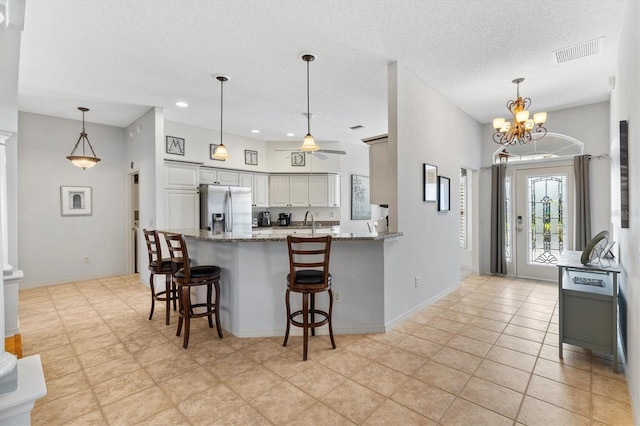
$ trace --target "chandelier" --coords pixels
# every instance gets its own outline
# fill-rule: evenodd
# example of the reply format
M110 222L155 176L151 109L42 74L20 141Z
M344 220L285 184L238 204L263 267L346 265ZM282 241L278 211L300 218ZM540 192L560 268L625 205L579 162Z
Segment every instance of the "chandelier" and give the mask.
M493 126L496 131L493 135L493 141L498 144L504 145L525 144L532 140L532 132L536 135L536 139L540 139L546 135L547 131L543 126L547 117L547 112L541 112L533 114L533 119L531 119L528 109L531 103L531 98L520 98L519 85L525 78L518 78L511 81L517 85L517 93L516 100L508 100L507 107L513 115L513 122L506 121L506 118L497 118L493 119Z
M83 107L78 107L78 110L82 111L82 129L80 136L73 149L70 155L66 157L69 160L76 166L84 169L93 167L97 162L102 161L96 155L85 131L85 119L84 114L90 109ZM77 150L81 141L82 141L82 155L76 155ZM93 156L87 155L86 148L87 144Z

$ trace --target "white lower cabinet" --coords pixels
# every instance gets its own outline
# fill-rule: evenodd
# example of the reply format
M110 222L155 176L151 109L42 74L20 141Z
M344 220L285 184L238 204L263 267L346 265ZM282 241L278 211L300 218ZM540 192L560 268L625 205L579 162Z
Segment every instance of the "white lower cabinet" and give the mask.
M165 189L165 228L170 229L199 229L199 194L197 189Z

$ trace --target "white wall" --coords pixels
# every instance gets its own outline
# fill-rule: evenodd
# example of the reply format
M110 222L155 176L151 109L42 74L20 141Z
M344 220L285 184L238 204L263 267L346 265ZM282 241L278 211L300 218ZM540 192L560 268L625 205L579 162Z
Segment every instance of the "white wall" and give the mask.
M640 33L638 22L640 22L640 2L625 1L622 16L622 22L620 30L619 53L616 76L616 83L611 98L611 118L610 129L611 155L613 162L611 177L612 204L611 209L612 217L613 239L618 242L620 263L623 271L621 275L621 290L624 294L627 302L627 377L636 424L640 424L640 262L640 200L637 195L640 186L640 124ZM619 184L619 120L629 120L629 197L630 205L629 228L620 229Z
M221 161L211 160L209 156L211 144L218 144L220 140L220 131L212 130L183 124L169 121L164 121L164 134L185 139L185 156L166 154L163 140L162 145L162 154L161 158L182 161L202 162L206 166L220 168L238 169L256 172L268 172L269 161L265 151L265 142L261 140L223 133L223 142L230 156L229 160ZM251 150L258 151L258 166L244 164L244 150Z
M124 273L125 233L125 169L123 165L125 139L123 129L110 126L86 123L86 131L97 155L103 160L92 168L84 171L66 159L77 140L82 127L82 121L71 120L20 112L18 126L19 130L18 153L18 208L19 262L25 276L21 283L22 287L64 282ZM92 216L61 216L60 197L60 186L91 186L93 193ZM90 257L90 263L83 263L83 257Z
M390 215L397 214L397 230L404 234L385 255L385 273L389 294L385 298L385 318L388 322L443 293L452 290L460 281L460 251L458 233L459 227L458 200L456 196L451 197L451 212L437 212L435 203L423 201L422 184L423 178L422 163L429 163L438 166L438 174L451 178L451 187L456 193L459 182L459 170L462 165L473 168L479 168L480 155L481 125L422 81L401 65L394 63L389 66L389 145L390 157L397 156L397 211L390 204ZM419 277L419 286L415 287L413 279Z
M142 282L147 283L149 277L147 252L143 229L155 229L158 222L156 206L158 195L157 187L163 185L157 183L158 175L155 152L156 152L157 126L163 125L162 108L151 108L149 111L129 125L124 131L125 135L125 160L123 161L126 166L126 184L129 188L129 173L139 172L139 210L138 259L140 278ZM127 232L127 247L131 247L132 234ZM127 215L133 210L127 202L125 211ZM128 229L130 225L127 221L124 226ZM132 253L127 251L126 256L131 257ZM160 204L163 199L160 195ZM131 199L129 193L127 198Z
M584 143L584 153L596 156L609 153L609 101L556 111L549 111L546 126L549 132L558 133L572 137ZM493 160L493 154L500 146L492 141L493 127L490 123L483 126L482 135L482 163L486 168L480 172L479 196L480 214L479 224L480 236L480 246L488 248L480 251L480 273L490 274L489 246L490 242L490 228L491 172L489 168ZM609 187L610 178L611 162L609 158L591 158L590 163L590 180L591 190L592 236L603 230L609 230L610 217L609 204L611 191ZM545 164L543 159L540 164Z

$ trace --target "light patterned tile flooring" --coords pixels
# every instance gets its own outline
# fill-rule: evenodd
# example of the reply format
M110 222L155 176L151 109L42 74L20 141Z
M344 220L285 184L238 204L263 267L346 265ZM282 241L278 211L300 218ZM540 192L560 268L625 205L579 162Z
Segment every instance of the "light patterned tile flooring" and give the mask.
M20 291L20 323L25 355L41 354L49 394L37 402L32 414L33 425L224 424L345 424L511 425L634 424L625 375L611 372L611 357L565 344L563 361L558 358L557 289L552 284L467 274L457 289L383 335L336 335L337 349L331 350L327 335L310 338L309 361L301 361L301 337L291 337L288 347L282 347L282 337L238 339L227 332L221 341L203 318L193 320L189 349L182 349L182 337L175 337L176 317L172 312L172 325L164 326L164 304L157 304L153 320L147 320L150 301L149 290L135 274Z

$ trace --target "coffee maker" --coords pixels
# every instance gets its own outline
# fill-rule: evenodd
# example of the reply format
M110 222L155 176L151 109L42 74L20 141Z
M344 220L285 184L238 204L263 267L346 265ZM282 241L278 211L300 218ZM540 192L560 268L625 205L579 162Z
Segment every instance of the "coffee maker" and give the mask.
M261 211L263 212L259 212L258 222L258 226L264 227L271 226L270 213L267 211Z
M278 221L278 225L281 226L290 226L291 224L291 213L279 213Z

